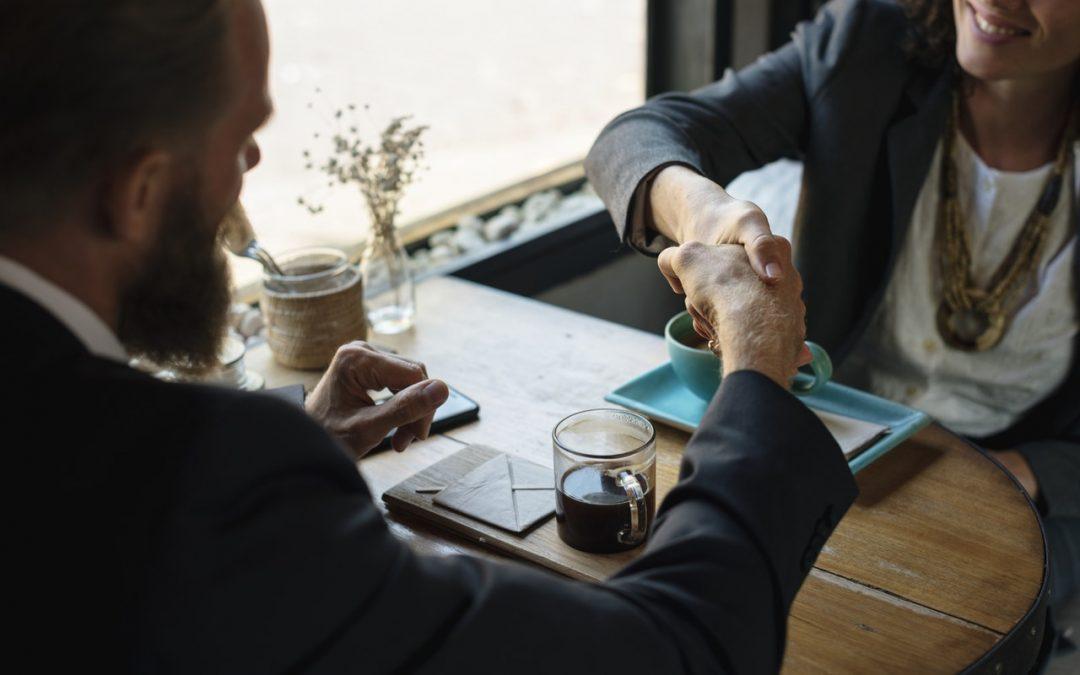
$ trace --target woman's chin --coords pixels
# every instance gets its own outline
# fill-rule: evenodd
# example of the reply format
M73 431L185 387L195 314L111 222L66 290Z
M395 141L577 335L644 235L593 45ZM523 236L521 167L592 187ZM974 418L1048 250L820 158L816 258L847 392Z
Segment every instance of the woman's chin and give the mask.
M1018 78L1023 76L1014 60L1004 58L999 54L992 53L981 47L966 48L961 44L957 50L957 60L962 70L969 76L982 81L993 81Z

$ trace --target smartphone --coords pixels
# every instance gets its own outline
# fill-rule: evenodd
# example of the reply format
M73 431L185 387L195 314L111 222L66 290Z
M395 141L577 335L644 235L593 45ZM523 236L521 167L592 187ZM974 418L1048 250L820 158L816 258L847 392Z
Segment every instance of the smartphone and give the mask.
M476 420L479 416L479 405L474 401L451 387L449 387L449 396L446 402L436 410L431 427L432 434L446 431ZM396 429L394 429L370 452L374 452L391 448L391 438Z

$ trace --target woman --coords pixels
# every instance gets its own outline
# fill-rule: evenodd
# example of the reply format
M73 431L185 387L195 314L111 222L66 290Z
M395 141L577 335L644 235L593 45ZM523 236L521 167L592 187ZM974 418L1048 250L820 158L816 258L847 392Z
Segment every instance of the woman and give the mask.
M809 336L832 351L841 380L928 411L948 426L990 448L1036 500L1044 515L1051 552L1053 605L1061 607L1080 588L1080 361L1077 357L1080 258L1077 254L1077 84L1080 71L1080 1L1058 0L835 0L796 30L792 42L745 69L692 93L664 95L616 118L602 133L587 159L588 176L608 206L624 241L649 254L686 241L745 244L757 273L768 282L780 273L780 249L758 207L729 197L722 187L741 173L785 156L803 160L804 176L795 231L796 261L805 281ZM706 318L695 312L698 332L711 333Z

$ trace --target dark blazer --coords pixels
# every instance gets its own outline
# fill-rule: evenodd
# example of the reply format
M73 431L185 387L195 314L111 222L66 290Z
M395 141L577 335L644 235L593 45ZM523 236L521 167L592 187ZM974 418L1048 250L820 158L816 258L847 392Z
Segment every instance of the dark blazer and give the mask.
M354 464L340 447L301 411L273 397L200 386L163 383L117 363L94 357L55 319L24 297L0 286L0 315L5 316L0 365L9 394L4 419L8 514L5 603L11 659L45 672L73 672L69 665L104 672L272 673L277 672L609 672L628 667L650 673L774 672L781 662L788 608L820 549L856 494L853 478L830 434L798 400L759 374L744 371L728 377L685 453L680 482L661 506L645 554L605 584L578 583L530 568L461 556L419 556L391 534Z
M600 135L586 161L588 177L608 207L625 241L634 194L644 178L665 164L684 164L724 186L742 173L781 158L800 159L805 167L795 228L796 264L804 279L809 337L826 347L840 363L862 335L882 297L947 116L952 93L950 70L922 68L906 58L901 45L911 26L898 5L886 0L835 0L825 5L813 21L799 24L790 43L739 72L689 94L666 94L615 118ZM1055 554L1080 545L1080 363L1075 355L1068 376L1060 387L1003 434L982 441L987 448L1017 448L1026 456L1039 480L1043 515L1063 519L1054 527L1071 533L1070 543L1055 547ZM654 254L667 243L660 238L645 248ZM1074 557L1072 574L1080 581L1080 556ZM1076 257L1076 273L1080 290L1080 256Z

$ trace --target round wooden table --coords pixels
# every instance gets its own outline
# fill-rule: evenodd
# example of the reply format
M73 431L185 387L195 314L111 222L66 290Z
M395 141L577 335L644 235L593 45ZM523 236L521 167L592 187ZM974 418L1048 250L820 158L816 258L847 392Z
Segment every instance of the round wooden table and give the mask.
M792 672L955 672L965 669L993 673L1028 672L1043 643L1046 614L1046 543L1036 511L1019 484L986 454L934 424L857 475L860 496L829 540L795 602L791 615L785 669Z
M859 498L832 535L795 600L790 619L784 671L794 673L937 672L1027 673L1044 641L1047 561L1043 532L1036 511L1019 484L986 454L935 424L858 474ZM470 443L480 443L551 465L550 430L568 412L604 405L604 394L667 358L662 338L458 280L443 278L420 284L417 330L391 338L379 336L372 341L424 362L433 376L442 378L481 403L481 420L412 446L405 454L381 453L365 458L359 465L375 496ZM578 579L602 579L635 555L582 556L543 530L538 530L547 547L529 560ZM393 532L422 552L503 555L409 515L386 514ZM661 498L675 482L687 434L658 424L658 488ZM264 374L270 387L299 382L312 385L320 375L278 368L265 346L248 353L248 367Z

